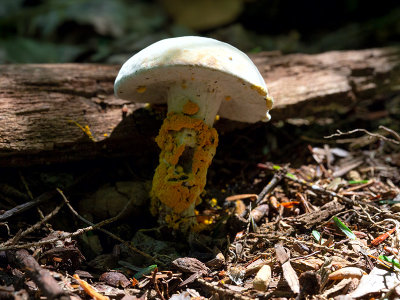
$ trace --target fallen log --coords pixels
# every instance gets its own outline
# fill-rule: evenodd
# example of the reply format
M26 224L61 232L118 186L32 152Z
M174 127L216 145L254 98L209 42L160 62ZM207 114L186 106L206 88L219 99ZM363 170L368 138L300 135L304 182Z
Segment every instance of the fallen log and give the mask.
M100 157L131 156L145 159L146 155L155 157L157 151L154 140L161 122L141 105L134 104L115 98L113 94L113 83L120 66L114 65L70 64L49 64L37 65L27 64L25 65L0 65L0 167L75 161ZM311 116L326 111L345 111L350 109L360 101L367 99L382 99L396 93L400 84L400 48L383 48L354 51L336 51L313 55L300 54L284 55L269 52L250 55L263 76L275 101L275 106L271 113L273 120ZM126 107L131 113L124 117Z

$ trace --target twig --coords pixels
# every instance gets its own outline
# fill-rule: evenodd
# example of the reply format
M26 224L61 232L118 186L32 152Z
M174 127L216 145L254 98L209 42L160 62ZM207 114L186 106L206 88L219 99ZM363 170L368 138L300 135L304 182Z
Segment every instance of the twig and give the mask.
M379 128L384 130L391 134L400 142L400 134L399 134L393 130L382 125L380 125Z
M282 178L282 172L276 172L270 182L266 185L258 196L256 202L256 206L263 200L266 195L274 189L281 180Z
M22 182L28 195L31 200L35 200L34 199L33 195L25 178L22 174L23 173L19 172L19 175ZM44 215L42 211L39 207L36 207L36 209L39 215L40 219L44 219ZM48 223L46 226L49 227Z
M14 244L23 237L32 232L40 227L58 213L60 209L64 206L64 203L62 203L59 205L51 212L42 219L35 224L24 231L16 235L12 238L0 245L0 247L3 247Z
M13 216L23 212L38 205L51 199L56 195L56 190L52 191L46 192L41 195L33 200L27 202L17 206L7 211L1 215L0 216L0 221L3 221Z
M346 135L350 135L357 132L362 132L370 136L380 139L399 145L400 143L400 136L396 136L398 135L393 131L385 127L381 129L383 129L390 132L390 133L394 134L396 138L399 138L399 141L389 138L386 137L380 134L371 133L365 129L355 129L347 132L343 132L339 130L337 130L337 133L327 136L323 137L326 138L326 139L341 136Z
M304 185L309 188L316 192L324 193L333 197L336 197L341 200L349 204L355 205L359 205L362 204L367 206L376 210L380 210L374 206L370 204L361 202L362 201L353 200L349 198L332 191L326 189L321 187L318 185L311 183L307 182L304 180L293 177L294 176L285 175L285 178L294 182Z
M154 286L155 290L156 291L158 296L162 299L160 300L165 300L165 299L160 290L158 286L157 279L156 275L158 271L158 268L155 268L152 275L152 282Z
M313 256L321 252L319 249L318 251L316 251L307 255L303 256L302 256L291 258L290 259L291 262L297 260L301 259L305 259L309 257Z
M285 175L285 178L306 186L317 192L319 192L324 193L333 197L336 197L346 203L355 206L359 206L363 205L370 209L374 210L375 212L380 214L382 217L387 218L392 218L400 221L400 215L396 213L384 211L377 207L371 204L362 201L356 200L351 199L342 195L338 194L334 192L323 188L315 184L313 184L306 182L306 181L291 177L292 176Z
M108 230L102 228L98 228L98 230L102 231L116 240L117 240L125 245L133 251L157 263L158 264L163 265L165 264L148 254L140 250L133 246L128 242L122 239ZM80 215L79 214L72 206L61 189L57 188L58 193L61 195L63 199L65 204L66 204L73 214L83 222L91 226L94 226L95 224L86 219Z
M355 206L365 205L368 208L378 213L385 218L392 218L400 221L400 216L398 213L386 212L371 204L364 202L365 201L354 200L347 197L321 187L315 184L307 182L292 175L287 172L283 177L287 179L305 186L316 192L323 193L339 199L348 204ZM271 167L266 164L260 164L264 168L268 169L273 170Z
M71 298L61 289L56 280L51 276L48 270L43 269L33 257L29 254L27 250L22 249L17 251L9 251L7 254L9 261L24 269L26 273L35 283L43 293L43 295L49 299L59 299L66 300Z
M23 176L21 172L19 172L19 175L22 182L28 195L31 200L35 199L34 198L32 193L29 187L27 182L26 181L24 176Z
M114 222L120 218L126 210L130 203L129 201L120 212L115 216L88 227L78 229L75 232L69 233L60 238L60 237L55 238L51 239L34 242L24 244L20 245L15 245L4 247L0 247L0 251L14 249L22 249L34 246L39 246L52 243L60 240L61 239L65 239L83 234L84 233L99 228L103 226L111 223Z
M354 213L361 219L367 219L368 222L372 223L372 225L380 229L384 230L387 229L383 226L378 225L372 218L370 214L367 211L362 205L357 206L362 210L363 213L361 213L354 209L348 211L346 212L350 212L350 211ZM377 216L380 214L378 213L376 216Z
M301 241L297 240L294 238L287 237L283 236L276 236L275 239L291 243L293 243L296 241L298 242L314 248L334 253L341 256L345 255L352 256L358 258L359 258L359 255L354 252L345 252L342 250L340 250L317 244L312 242L306 241L301 240ZM264 234L252 234L256 237L266 238L270 238L268 239L271 240L273 239L269 236ZM260 253L260 255L271 255L268 253Z
M57 190L53 190L44 193L32 200L17 206L11 209L0 215L0 222L5 220L13 216L21 213L42 203L50 200L57 195ZM85 180L88 179L92 179L98 173L99 169L94 169L84 174L78 178L70 185L65 189L68 191L80 186L79 185Z
M4 226L5 227L7 231L7 235L10 236L11 235L9 226L7 222L0 222L0 226Z

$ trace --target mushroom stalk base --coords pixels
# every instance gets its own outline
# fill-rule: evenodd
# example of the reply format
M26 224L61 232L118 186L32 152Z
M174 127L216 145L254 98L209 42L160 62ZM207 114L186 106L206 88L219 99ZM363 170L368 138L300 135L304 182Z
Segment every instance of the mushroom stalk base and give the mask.
M184 231L192 228L197 223L194 210L196 204L200 203L200 195L204 188L206 183L206 177L208 168L214 156L218 142L218 135L216 130L210 127L201 120L183 114L170 112L164 121L156 140L157 144L161 149L159 160L159 165L155 172L151 193L151 211L153 215L158 215L161 223L166 224L170 227Z

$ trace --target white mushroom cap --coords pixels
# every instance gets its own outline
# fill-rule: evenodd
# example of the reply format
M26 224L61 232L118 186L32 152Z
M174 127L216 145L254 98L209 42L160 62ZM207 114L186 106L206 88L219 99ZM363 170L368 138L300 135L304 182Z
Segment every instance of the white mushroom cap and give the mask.
M184 89L195 89L191 94L209 93L215 96L204 98L219 99L215 102L216 107L214 114L218 111L219 116L233 120L252 123L257 121L270 119L268 112L274 102L269 95L263 78L254 64L246 54L231 45L209 38L188 36L182 37L165 39L155 43L140 51L123 64L115 81L115 95L120 98L143 103L163 103L167 102L170 89L174 86L180 86Z

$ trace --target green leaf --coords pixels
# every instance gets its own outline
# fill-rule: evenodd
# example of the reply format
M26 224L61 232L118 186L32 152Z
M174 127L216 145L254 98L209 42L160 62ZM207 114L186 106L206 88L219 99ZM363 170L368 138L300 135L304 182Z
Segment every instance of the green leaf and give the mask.
M316 230L313 230L312 233L313 236L318 243L322 245L323 244L326 242L326 239L322 238L320 233Z
M144 268L135 274L134 275L133 277L136 279L140 279L141 277L150 273L156 268L157 268L157 265L151 265L149 266L145 268Z
M285 175L293 179L296 179L296 176L295 175L291 173L288 173Z
M320 233L316 230L313 230L312 233L313 236L319 244L321 237Z
M350 185L361 184L365 184L369 182L369 180L360 180L356 181L348 181L349 186Z
M400 268L400 264L398 260L394 258L390 258L384 255L380 255L379 258L385 261L390 263L394 266L398 268Z
M291 178L296 179L296 176L294 174L287 172L289 173L284 174L287 176ZM277 171L281 170L283 168L277 165L273 165L273 166L272 168Z
M377 203L382 204L395 204L400 203L400 201L394 200L382 200Z
M355 234L338 218L337 217L333 217L335 224L348 238L355 240L356 238Z

